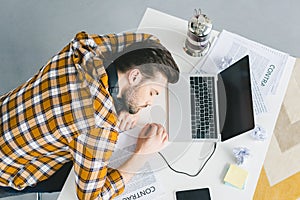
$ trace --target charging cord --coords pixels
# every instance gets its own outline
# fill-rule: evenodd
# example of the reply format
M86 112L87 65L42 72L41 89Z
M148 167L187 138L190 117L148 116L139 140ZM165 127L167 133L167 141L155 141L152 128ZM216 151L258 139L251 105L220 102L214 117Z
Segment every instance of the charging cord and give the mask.
M169 168L176 173L183 174L191 177L195 177L198 176L203 169L207 163L211 158L215 152L217 145L216 141L214 144L214 145L212 153L211 153L207 159L200 168L197 173L193 174L189 174L189 173L183 171L179 171L175 169L169 164L167 160L160 151L159 153L158 151L158 153L163 159L166 163Z

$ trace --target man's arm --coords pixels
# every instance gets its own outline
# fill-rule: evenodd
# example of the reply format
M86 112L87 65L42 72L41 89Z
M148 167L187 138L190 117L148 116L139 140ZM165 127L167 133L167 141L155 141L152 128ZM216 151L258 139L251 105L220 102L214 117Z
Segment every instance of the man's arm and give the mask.
M84 32L77 34L70 44L70 50L69 54L73 64L83 70L83 76L77 78L84 78L88 83L88 87L91 87L89 92L93 100L92 104L95 112L95 124L106 125L102 128L93 129L90 133L78 133L78 137L71 141L70 146L73 150L74 166L76 176L77 194L80 199L107 199L119 195L124 189L124 184L122 176L118 170L109 168L107 166L115 145L118 136L115 117L112 111L112 105L107 90L108 86L107 77L103 64L106 56L116 52L121 51L123 47L129 44L146 39L151 37L151 35L130 33L131 34L111 35L102 36L96 35L90 35Z
M104 63L109 64L114 59L116 55L124 50L124 48L136 42L139 42L147 40L153 40L159 43L159 40L154 36L149 34L141 33L130 33L112 34L102 35L92 34L88 34L84 32L79 32L72 41L70 46L74 54L73 58L74 64L80 64L83 69L87 72L93 77L99 79L103 73L104 67Z
M100 128L92 129L85 133L82 133L70 143L70 146L73 150L75 178L77 191L77 195L79 199L109 199L118 195L122 193L124 189L124 182L122 177L118 170L114 169L108 167L109 160L112 154L118 135L116 131Z
M79 199L108 199L117 196L123 192L125 184L129 182L132 177L141 169L153 153L160 151L165 145L168 140L168 134L162 125L156 124L147 124L140 132L139 136L134 154L122 165L117 169L112 169L107 167L110 158L112 154L117 137L117 133L116 132L103 129L94 129L90 131L88 135L82 134L71 143L75 150L73 155L75 159L74 164L74 169L76 176L77 194ZM103 140L103 136L107 136L107 140Z
M154 124L147 124L141 131L139 135L139 137L137 141L137 145L134 153L125 163L118 168L118 169L122 176L125 183L125 184L129 182L129 181L144 165L152 155L152 154L157 152L161 150L166 144L168 140L168 135L164 127L161 125L153 123Z

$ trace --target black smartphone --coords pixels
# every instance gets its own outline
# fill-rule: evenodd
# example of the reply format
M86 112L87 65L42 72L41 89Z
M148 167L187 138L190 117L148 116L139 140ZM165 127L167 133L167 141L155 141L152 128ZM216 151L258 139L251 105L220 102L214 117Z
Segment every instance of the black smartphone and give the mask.
M176 200L211 200L209 188L202 188L198 189L186 190L181 191L177 191L175 192Z

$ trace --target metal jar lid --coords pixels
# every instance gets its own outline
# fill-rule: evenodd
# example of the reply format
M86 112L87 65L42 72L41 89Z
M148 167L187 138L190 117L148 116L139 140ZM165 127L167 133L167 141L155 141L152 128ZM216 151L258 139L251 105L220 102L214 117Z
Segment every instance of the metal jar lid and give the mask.
M209 35L212 29L212 25L211 21L206 15L202 14L201 13L201 9L195 9L195 14L190 20L188 26L189 31L196 35L201 37L204 36Z

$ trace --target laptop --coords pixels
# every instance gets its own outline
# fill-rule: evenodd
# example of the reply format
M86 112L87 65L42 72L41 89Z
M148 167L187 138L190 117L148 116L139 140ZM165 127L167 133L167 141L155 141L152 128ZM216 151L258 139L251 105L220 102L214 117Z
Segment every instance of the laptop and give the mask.
M169 136L169 141L208 141L213 142L224 141L239 135L253 129L255 125L253 107L251 85L251 78L249 64L249 56L247 55L216 75L190 74L181 74L179 80L176 84L169 84L168 87L168 106L169 120L168 124Z

